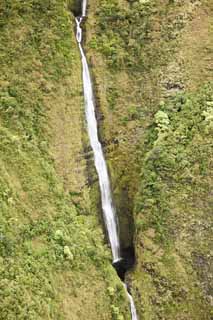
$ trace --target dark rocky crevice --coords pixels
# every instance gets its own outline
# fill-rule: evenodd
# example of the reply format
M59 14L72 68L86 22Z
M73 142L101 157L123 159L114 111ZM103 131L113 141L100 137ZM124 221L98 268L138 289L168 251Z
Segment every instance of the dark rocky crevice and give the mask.
M83 1L79 0L69 0L68 3L68 9L72 12L75 17L77 17L81 16L81 2Z
M135 259L134 238L134 229L135 231L134 220L132 214L132 209L130 206L128 197L125 190L120 191L121 193L116 197L113 193L113 187L111 174L108 167L109 176L112 186L112 196L114 199L118 220L121 251L122 260L115 263L113 265L118 275L123 282L125 281L125 274L134 267L135 263ZM90 65L90 70L92 79L93 87L94 98L96 103L96 116L98 128L98 133L99 139L102 145L103 149L107 150L109 143L117 143L117 141L113 142L107 142L104 138L103 130L102 129L104 120L104 116L101 109L99 94L98 90L98 86L96 78L92 68L92 62ZM100 197L98 207L101 213L101 199ZM105 231L106 241L108 240L107 230ZM102 216L102 222L105 229L104 220Z
M126 272L130 270L134 267L135 263L135 253L134 246L129 247L124 249L122 249L121 256L122 254L122 259L117 262L113 263L113 267L114 267L118 275L123 282L125 281L125 278Z

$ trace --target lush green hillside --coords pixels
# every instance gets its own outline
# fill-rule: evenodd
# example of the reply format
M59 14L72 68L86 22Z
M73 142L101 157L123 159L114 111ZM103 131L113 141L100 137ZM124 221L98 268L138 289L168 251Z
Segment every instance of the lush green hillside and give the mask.
M128 276L132 281L132 291L137 303L137 308L141 319L211 319L212 289L212 201L211 197L212 181L212 147L213 67L212 63L213 43L212 15L213 11L213 1L101 1L90 1L90 14L87 31L88 39L88 54L91 58L91 62L100 110L103 114L101 121L101 130L102 138L107 147L108 158L121 225L121 236L124 246L128 246L135 226L135 244L137 261L135 271ZM130 225L132 212L134 212L134 227Z
M159 319L195 320L211 319L212 293L212 194L212 127L213 87L212 83L213 25L213 1L153 0L128 1L124 0L88 0L89 15L84 25L86 39L84 43L94 82L100 133L109 166L115 200L120 221L122 247L127 248L134 243L136 254L136 265L134 270L127 275L137 307L139 318L144 320ZM55 0L1 0L0 5L0 164L0 320L46 319L115 320L130 319L128 304L122 285L111 265L111 257L102 228L99 209L100 196L86 129L83 101L80 58L74 35L74 20L68 9L79 11L75 1Z
M80 60L74 37L74 26L65 1L13 1L3 0L0 4L0 63L1 67L0 94L0 253L0 319L37 319L123 319L122 313L126 314L124 318L129 319L123 288L112 267L110 252L103 243L103 234L99 224L97 212L90 213L88 204L84 204L89 196L85 166L82 156L87 141L85 137Z
M212 128L213 85L207 84L195 94L179 94L165 104L161 104L160 110L155 114L155 126L149 131L143 151L145 155L142 165L142 171L139 192L136 199L135 212L137 235L137 255L138 261L134 276L135 290L139 289L140 312L148 319L157 319L161 318L172 319L211 319L212 279L211 265L212 261L212 179L211 175L212 165Z

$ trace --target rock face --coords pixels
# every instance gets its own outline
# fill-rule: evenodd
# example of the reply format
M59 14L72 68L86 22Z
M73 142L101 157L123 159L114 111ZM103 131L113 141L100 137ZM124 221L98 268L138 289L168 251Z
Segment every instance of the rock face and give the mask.
M135 268L126 277L137 307L139 319L185 319L212 319L212 245L211 241L212 209L212 118L213 96L212 80L213 24L213 1L163 1L89 0L88 5L89 15L85 24L85 49L91 69L96 97L100 136L103 144L111 176L114 198L119 217L121 242L126 261L119 269L121 273L133 263L134 253L136 257ZM75 41L73 12L77 16L80 9L80 1L50 0L27 1L3 0L0 4L0 62L1 68L0 91L0 271L0 319L89 319L130 320L128 304L122 285L111 265L110 249L106 245L100 216L98 183L86 129L82 90L80 55Z

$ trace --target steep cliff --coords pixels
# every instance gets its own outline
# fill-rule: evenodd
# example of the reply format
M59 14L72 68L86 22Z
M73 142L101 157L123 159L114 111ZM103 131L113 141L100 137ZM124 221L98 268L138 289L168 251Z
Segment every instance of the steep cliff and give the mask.
M91 212L86 153L89 147L85 126L81 76L81 64L74 33L75 24L65 1L61 0L55 1L13 1L4 0L0 4L0 61L1 69L0 92L0 199L0 319L107 319L122 318L121 313L126 314L125 319L129 319L128 307L123 288L111 264L110 250L104 245L102 228L99 223L99 212Z
M100 128L102 140L105 145L121 227L121 238L124 249L129 246L134 238L136 253L136 266L134 272L129 275L140 319L211 319L212 295L212 201L211 197L212 181L211 171L212 167L212 109L213 103L212 74L213 32L212 25L213 1L106 1L90 1L90 13L87 25L87 45L91 63L100 113Z

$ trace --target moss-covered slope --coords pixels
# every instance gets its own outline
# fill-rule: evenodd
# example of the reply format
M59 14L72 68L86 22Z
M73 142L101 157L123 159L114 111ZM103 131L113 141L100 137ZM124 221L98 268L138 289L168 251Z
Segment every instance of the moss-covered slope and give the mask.
M98 222L97 213L90 214L90 207L87 200L90 192L87 182L86 168L83 154L88 145L85 130L82 92L80 58L74 36L74 23L68 10L66 1L30 0L24 1L4 0L0 2L0 63L1 69L0 92L0 243L0 319L43 319L129 319L128 307L123 288L111 265L110 250L104 245L102 231Z
M213 1L163 1L90 0L89 5L89 16L85 24L86 39L85 46L91 67L96 95L101 138L106 152L111 175L114 195L120 220L122 246L127 247L133 242L133 230L137 261L135 269L129 276L140 319L211 319L212 291L212 274L211 265L212 251L211 218L212 204L211 194L212 184L212 106L213 102L212 75ZM85 127L81 77L81 62L74 36L74 21L67 8L77 12L79 6L73 1L30 0L26 1L3 0L0 4L0 61L1 69L0 92L0 255L0 319L111 319L115 320L130 319L127 303L121 283L110 264L110 251L105 245L96 207L97 196L97 184Z
M212 144L211 140L212 130L212 120L213 90L212 86L207 84L195 94L187 95L177 95L167 103L162 105L155 117L156 126L150 131L146 141L152 146L146 153L143 163L140 187L136 202L135 215L137 227L137 265L134 277L135 290L139 288L138 300L140 313L146 318L157 319L161 318L172 319L211 319L212 285L212 272L211 268L212 258L212 199L211 195L212 183L211 171L212 167Z
M212 180L212 85L213 67L212 63L213 43L212 15L213 9L213 1L109 1L90 1L90 12L87 31L88 47L98 101L98 106L101 111L101 136L106 146L106 150L113 183L115 198L121 223L121 237L124 246L129 246L132 234L129 225L133 211L135 226L136 268L132 275L132 291L135 298L140 319L211 319L212 295L212 233L212 202L211 198Z

